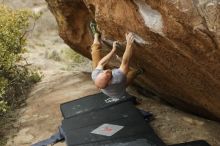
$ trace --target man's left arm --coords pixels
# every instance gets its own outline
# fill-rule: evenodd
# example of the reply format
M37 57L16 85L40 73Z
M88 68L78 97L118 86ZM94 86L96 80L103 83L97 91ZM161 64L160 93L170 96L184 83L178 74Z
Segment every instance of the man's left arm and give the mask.
M110 60L114 54L116 50L116 46L117 42L115 42L117 41L113 42L113 47L111 51L105 56L100 60L96 68L104 68L105 65L109 63Z

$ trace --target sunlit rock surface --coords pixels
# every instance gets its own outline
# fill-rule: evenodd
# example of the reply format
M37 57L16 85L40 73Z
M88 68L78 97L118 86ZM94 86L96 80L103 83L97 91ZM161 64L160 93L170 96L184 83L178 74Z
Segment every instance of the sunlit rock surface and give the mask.
M174 105L185 110L213 119L220 121L220 28L220 2L216 0L123 0L47 0L50 9L56 18L59 28L60 35L69 46L76 51L91 59L90 52L90 47L93 38L89 30L89 22L93 19L95 19L102 34L102 38L125 41L124 33L129 32L133 32L140 37L143 41L148 43L135 45L135 52L133 56L132 65L134 67L140 66L145 69L145 74L138 79L138 84L149 90L161 98ZM124 48L118 50L117 54L120 56L123 54Z

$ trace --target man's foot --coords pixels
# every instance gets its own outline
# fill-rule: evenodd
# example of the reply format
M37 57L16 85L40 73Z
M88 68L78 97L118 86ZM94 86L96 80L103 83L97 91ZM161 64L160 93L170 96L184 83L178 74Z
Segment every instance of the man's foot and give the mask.
M95 21L91 21L90 24L90 29L94 37L97 33L98 34L100 35L99 31L97 30L97 26Z
M143 68L139 68L138 70L137 68L137 75L143 74L145 72Z

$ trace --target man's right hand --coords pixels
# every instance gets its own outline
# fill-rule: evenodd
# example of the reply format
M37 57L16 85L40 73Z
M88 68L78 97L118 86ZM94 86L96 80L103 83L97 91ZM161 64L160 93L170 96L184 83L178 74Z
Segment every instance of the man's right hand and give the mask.
M126 34L127 47L128 46L132 46L132 45L134 41L134 37L133 33L129 32L131 33Z

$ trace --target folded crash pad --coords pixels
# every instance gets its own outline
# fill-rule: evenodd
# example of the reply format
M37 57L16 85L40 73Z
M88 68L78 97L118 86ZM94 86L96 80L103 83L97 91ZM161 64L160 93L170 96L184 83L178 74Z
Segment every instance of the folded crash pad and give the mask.
M135 97L129 96L124 96L120 98L116 98L110 97L102 93L98 93L98 94L91 95L83 97L79 99L64 103L60 105L61 112L64 118L70 118L70 117L78 115L83 113L90 112L94 110L98 110L116 104L129 100L134 102L135 101Z
M124 102L107 107L100 110L92 111L84 114L80 114L76 116L65 119L62 122L62 129L63 129L67 145L70 146L78 146L76 145L84 146L88 146L90 145L95 146L106 145L111 146L109 145L116 146L126 146L131 144L135 145L135 143L140 146L141 146L141 143L146 146L165 146L161 139L155 134L153 130L144 119L140 111L136 109L132 102L128 101Z
M111 98L101 93L97 94L88 96L72 101L65 103L60 106L64 119L60 128L59 132L53 135L48 139L38 142L32 146L39 146L53 144L57 142L65 139L67 146L133 146L165 146L162 140L155 134L153 130L150 126L144 119L144 115L148 117L150 114L136 109L133 104L136 98L132 97L124 97L120 99L115 98ZM170 145L171 146L210 146L207 142L200 140L201 141L196 141L178 144Z
M133 103L135 101L135 97L124 97L120 99L108 97L102 93L98 93L98 94L86 96L76 100L61 104L60 108L64 119L62 122L63 135L64 135L67 146L132 146L165 146L161 139L155 134L153 130L150 126L144 119L143 115L140 111L136 109ZM171 145L174 146L210 146L207 142L200 140L202 141L196 141Z

